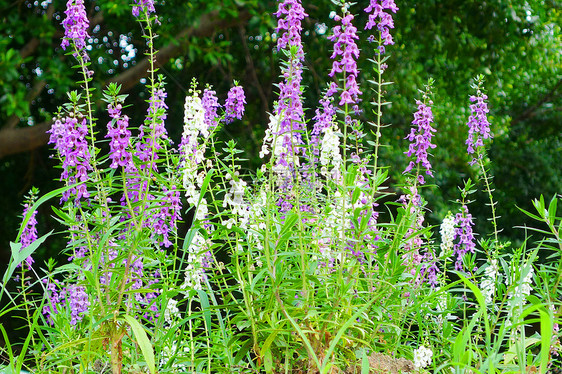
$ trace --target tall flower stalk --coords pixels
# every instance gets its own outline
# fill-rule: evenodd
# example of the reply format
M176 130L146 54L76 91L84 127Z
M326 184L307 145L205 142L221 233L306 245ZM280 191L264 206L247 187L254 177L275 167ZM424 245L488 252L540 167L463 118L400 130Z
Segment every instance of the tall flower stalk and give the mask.
M475 95L470 96L470 106L471 114L467 122L468 130L468 136L466 142L468 154L472 157L470 165L478 164L480 168L485 185L485 190L488 195L490 208L492 215L491 220L493 227L495 255L492 257L496 257L499 243L498 240L498 231L496 211L495 207L497 203L493 200L491 181L492 177L488 173L486 169L486 150L484 142L485 140L493 138L490 128L490 124L487 117L489 111L487 103L488 96L484 92L483 83L484 85L484 77L480 75L475 78L475 82L472 87L476 91Z
M375 80L373 81L376 85L375 92L375 99L373 103L376 108L374 112L376 120L373 124L375 128L374 133L375 137L374 154L374 171L377 172L378 164L378 155L380 143L382 124L382 107L389 103L384 101L383 93L385 90L384 86L390 84L384 81L383 74L388 66L386 63L388 56L382 56L386 51L386 46L395 44L390 31L394 26L394 22L391 13L396 13L399 9L396 5L394 0L370 0L369 6L363 10L369 15L365 30L377 30L378 32L370 35L368 40L375 45L374 51L375 55L374 66Z

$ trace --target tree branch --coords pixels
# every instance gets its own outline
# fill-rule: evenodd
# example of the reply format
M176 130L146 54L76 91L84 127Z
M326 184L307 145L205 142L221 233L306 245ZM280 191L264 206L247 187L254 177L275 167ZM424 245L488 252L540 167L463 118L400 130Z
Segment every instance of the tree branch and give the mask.
M236 19L220 19L217 12L212 12L202 16L197 25L182 30L176 37L177 43L171 43L160 50L155 57L156 65L163 65L175 56L179 55L191 37L208 37L218 30L237 26L247 21L250 17L250 13L244 9ZM0 158L13 154L30 151L47 143L49 137L46 132L51 126L51 122L46 122L29 127L16 128L20 118L10 117L0 131ZM145 57L133 67L105 82L105 86L112 81L122 85L122 92L126 92L135 87L140 79L148 75L149 59ZM45 82L38 81L28 95L30 101L38 95L45 86ZM23 55L32 52L37 46L32 39L19 54ZM100 12L95 16L91 26L102 21L104 16Z
M201 37L210 37L217 30L234 27L247 21L250 17L249 11L241 11L236 19L220 19L216 11L210 13L203 15L199 21L197 27L189 27L181 31L176 37L177 43L171 43L159 50L155 57L155 64L160 66L165 64L172 58L180 54L185 45L189 43L189 38L194 36ZM146 57L135 65L122 73L106 81L105 86L112 82L122 85L122 91L128 91L138 84L139 79L147 76L150 65L149 57Z
M45 122L34 126L19 128L5 128L0 131L0 159L9 155L33 150L45 144L48 140L49 136L46 132L51 126L51 122Z
M562 79L559 79L558 81L549 92L542 97L536 104L530 107L511 121L511 125L513 126L521 122L531 118L535 116L538 109L546 102L551 99L562 84Z

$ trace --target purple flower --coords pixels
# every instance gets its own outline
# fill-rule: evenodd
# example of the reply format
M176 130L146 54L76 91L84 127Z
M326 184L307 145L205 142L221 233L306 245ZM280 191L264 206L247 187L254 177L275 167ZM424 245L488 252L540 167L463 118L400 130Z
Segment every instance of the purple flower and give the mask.
M36 216L38 211L36 209L31 215L24 228L23 228L20 240L21 246L21 250L22 250L32 244L38 237L36 226L37 224ZM34 262L33 258L30 255L26 260L28 268L30 268ZM23 215L24 219L27 214L30 207L29 204L25 204L24 207Z
M464 271L463 258L466 253L475 253L475 248L474 237L472 229L473 224L472 216L469 212L467 206L463 205L461 208L461 213L457 213L455 219L455 233L454 240L459 240L453 247L454 253L457 257L455 264L455 269L458 271Z
M204 115L204 121L206 126L210 129L215 128L218 124L219 117L216 110L220 107L215 91L208 88L206 88L203 93L201 104L205 112ZM232 111L235 115L236 118L240 119L244 112L243 104L246 104L243 89L240 96L240 92L233 100L235 105ZM236 114L241 115L237 118ZM236 95L235 91L232 95ZM229 93L230 96L230 90Z
M135 167L132 160L132 155L128 149L132 143L130 141L131 133L128 129L129 117L125 115L121 117L121 104L114 105L109 103L108 108L109 115L113 119L107 124L108 132L106 137L111 139L110 142L110 153L109 157L112 162L110 167L115 169L120 166L124 167L126 171L134 171Z
M338 16L334 17L336 21L341 21L342 26L337 26L333 28L333 35L328 37L329 40L335 43L333 53L330 58L334 60L329 76L332 77L337 73L344 73L346 77L346 81L344 89L340 97L339 105L350 104L354 104L360 101L359 97L362 93L359 89L356 80L358 72L356 60L359 56L359 50L355 42L358 37L356 33L358 29L351 23L354 17L352 14L348 14L343 17ZM338 56L341 56L341 61L337 60Z
M71 319L70 324L74 325L82 320L84 316L87 312L90 305L89 299L84 287L82 286L71 285L66 289L68 302L71 314Z
M64 295L62 295L57 291L58 279L53 282L50 282L44 278L43 283L46 283L46 293L47 302L45 306L43 307L42 314L46 316L47 322L51 327L54 323L52 316L56 315L59 311L60 305L64 299Z
M380 53L384 53L385 49L384 45L393 45L394 43L390 30L394 28L394 22L391 14L384 11L389 11L396 13L399 9L393 0L370 0L370 5L363 10L369 14L370 12L368 21L365 27L366 31L376 27L380 33L380 42L379 49ZM369 37L369 41L374 41L374 36Z
M416 165L420 165L424 167L427 175L433 176L431 169L432 167L428 159L427 149L436 147L431 141L433 134L436 130L430 125L433 121L433 116L431 106L434 103L430 100L428 105L425 104L418 100L416 103L418 106L418 110L414 114L414 119L411 123L416 127L412 127L410 134L405 138L410 141L409 150L405 153L408 157L412 157L415 153L416 161L410 161L404 173L411 171ZM420 175L419 181L420 185L425 183L424 179Z
M280 192L277 204L282 212L289 210L293 205L294 194L291 194L293 176L299 169L299 162L298 155L303 153L302 133L305 128L304 115L301 94L301 87L304 53L300 34L302 30L301 21L307 16L299 0L285 0L279 4L278 10L275 14L278 19L277 33L284 32L278 42L278 49L288 49L288 60L282 70L283 82L279 83L279 97L272 117L262 151L265 155L266 141L271 141L275 159L274 172L279 179Z
M67 8L65 12L66 16L62 23L65 31L64 38L62 39L61 46L64 51L70 45L70 41L72 41L78 51L82 51L82 56L85 61L90 60L85 50L86 46L86 40L90 37L87 31L89 26L89 22L87 17L83 0L69 0L66 6ZM78 59L78 54L74 52L74 57Z
M139 17L141 11L142 12L147 12L147 14L155 13L154 0L134 0L133 8L132 9L132 13L134 17Z
M161 207L156 213L154 217L151 219L152 223L151 225L152 229L152 238L154 238L157 234L163 238L160 244L163 244L166 248L173 244L169 240L169 234L173 227L174 229L177 222L181 217L181 204L179 191L177 191L175 185L169 190L164 187L164 195Z
M88 310L90 302L84 286L71 285L60 291L57 291L57 286L59 282L55 280L55 283L49 282L46 287L47 291L47 296L48 302L43 308L42 312L46 317L49 324L53 324L52 316L57 314L64 309L64 304L67 303L67 305L70 310L71 319L70 324L75 325L83 319Z
M425 253L424 252L422 266L420 272L420 276L422 281L428 280L426 281L432 288L436 288L438 285L437 274L439 273L439 269L437 266L437 262L434 258L433 251L428 247Z
M49 144L55 144L55 148L63 162L63 169L60 180L66 181L68 185L79 183L78 186L64 192L61 201L67 201L71 195L75 195L75 202L77 202L83 197L87 199L90 195L86 188L85 182L89 179L88 175L88 171L92 170L90 163L90 155L86 138L88 132L85 118L80 122L76 117L67 117L55 120L52 126L47 132L51 134Z
M484 146L483 140L488 139L493 137L490 131L490 124L487 118L487 114L489 110L485 101L489 97L484 94L481 94L479 90L478 96L471 96L470 101L474 103L470 105L471 114L467 124L469 128L468 137L466 141L468 154L470 155L478 152L478 148ZM473 165L478 161L474 157L470 164ZM480 159L483 155L479 155Z
M283 30L283 33L277 42L278 50L289 49L294 46L297 47L296 57L301 60L304 59L304 52L302 47L301 36L302 27L301 22L304 18L308 16L305 12L301 4L300 0L281 0L277 12L274 13L278 20L278 25L275 32L278 34Z
M148 114L145 121L148 125L149 134L145 134L146 125L142 127L138 136L140 140L136 145L136 156L144 163L139 167L143 170L150 169L156 170L156 161L158 157L157 151L163 148L159 142L168 139L164 123L167 118L166 110L168 108L164 101L168 94L162 88L154 89L149 102Z
M315 117L312 119L315 121L313 129L311 135L310 145L314 156L314 161L316 162L320 153L320 144L324 133L326 129L332 127L336 111L333 105L332 98L327 94L319 101L323 108L317 108Z
M234 86L229 90L225 105L225 115L224 122L227 124L232 122L236 119L241 119L243 115L245 110L244 105L246 104L245 95L242 87L238 86ZM202 98L205 99L205 97Z

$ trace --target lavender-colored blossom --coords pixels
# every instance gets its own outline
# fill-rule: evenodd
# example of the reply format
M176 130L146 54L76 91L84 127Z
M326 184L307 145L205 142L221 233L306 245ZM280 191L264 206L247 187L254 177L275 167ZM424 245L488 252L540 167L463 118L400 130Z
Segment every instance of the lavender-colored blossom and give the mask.
M112 162L110 167L115 169L120 166L124 167L126 171L134 171L135 169L132 159L132 156L128 148L130 147L131 143L130 139L131 135L131 131L128 129L129 117L125 115L121 117L122 104L108 104L108 110L109 114L112 119L107 125L108 131L106 137L111 139L110 142L110 148L109 157Z
M220 107L215 91L208 88L206 88L203 93L201 101L202 106L205 111L204 118L204 122L208 129L215 128L218 124L219 117L216 110ZM236 114L240 115L239 120L244 112L245 97L242 89L242 96L238 93L235 104L233 113L237 119Z
M154 1L155 0L134 0L132 11L133 16L138 17L139 17L140 13L146 11L148 15L155 12Z
M47 296L46 294L47 301L42 310L42 314L45 315L48 324L52 326L54 322L52 318L55 315L59 313L60 305L64 299L64 295L61 295L57 289L57 285L60 284L58 280L51 282L44 278L43 283L46 283L46 287Z
M291 49L296 48L296 53L290 56L287 66L283 68L283 75L284 81L279 84L280 93L275 113L280 119L278 132L273 135L283 136L283 145L286 149L286 154L289 155L300 152L293 146L301 143L301 135L299 131L304 129L303 110L301 97L302 63L304 59L304 54L302 45L301 34L302 29L301 22L307 15L299 0L285 0L279 4L278 10L275 14L278 19L277 32L285 30L278 41L278 49ZM288 163L285 157L281 157L277 162L283 164Z
M385 53L385 45L393 45L394 43L390 30L394 28L394 24L392 16L388 11L395 13L399 10L394 1L395 0L370 0L370 4L364 11L370 14L365 29L369 30L376 27L380 34L380 38L379 53ZM372 42L375 39L372 35L368 40Z
M166 248L173 244L169 241L169 235L171 230L176 227L177 222L181 216L181 204L179 191L177 191L175 185L169 190L164 187L164 195L161 208L156 213L152 220L152 233L153 239L157 235L161 236L162 240L160 244L163 244Z
M415 161L410 161L404 173L411 171L416 165L420 165L426 169L426 174L432 176L431 165L428 159L428 155L427 150L436 147L431 141L433 134L436 130L430 125L433 121L433 116L431 106L433 101L429 100L429 105L427 105L418 100L416 103L418 105L418 109L414 114L414 119L411 123L415 126L411 128L410 134L405 138L410 141L409 150L405 154L409 157L415 155L416 159ZM419 181L420 185L425 183L424 179L420 175Z
M434 257L433 251L429 247L423 255L422 266L420 272L420 276L422 280L427 282L431 288L435 288L439 285L437 276L439 272L439 268L437 267L437 263Z
M278 25L275 32L278 34L282 31L283 33L277 42L278 50L289 49L296 46L297 50L296 57L301 60L304 59L304 52L302 46L301 36L302 28L301 21L308 16L305 12L300 0L280 0L278 11L274 13L278 20Z
M31 215L24 228L23 228L20 240L21 246L21 250L22 250L32 244L38 237L36 226L37 224L36 216L38 211L36 209ZM26 260L28 268L30 268L34 262L33 258L29 255ZM24 205L23 217L25 218L30 208L29 203Z
M424 241L419 232L423 228L424 216L422 209L422 202L417 185L412 185L408 194L406 195L401 195L398 201L403 204L403 207L407 210L407 214L412 217L413 221L406 234L407 239L404 244L402 259L404 260L403 264L409 269L411 275L414 276L417 270L417 266L421 264L423 260L423 256L420 251L424 244Z
M472 229L473 223L472 215L470 214L466 205L461 206L461 213L457 213L455 217L455 240L459 241L453 246L454 254L456 256L455 269L458 271L464 271L463 260L464 255L469 252L471 253L475 253L475 245L474 240L475 240Z
M348 14L343 17L338 16L334 17L336 21L341 21L341 26L337 26L333 28L333 35L327 38L334 43L334 51L330 58L334 60L329 76L332 77L337 73L344 73L346 77L345 87L340 96L340 100L339 105L350 104L355 104L360 101L359 97L362 93L359 89L356 80L358 73L356 60L359 56L359 50L354 40L359 38L356 33L358 29L351 23L355 16ZM336 60L341 55L341 60Z
M85 50L86 46L86 40L90 38L90 37L87 31L89 26L89 22L87 17L83 0L69 0L66 5L67 8L65 12L66 16L62 23L65 31L64 39L62 39L61 46L64 51L70 45L70 41L72 41L78 51L82 51L82 56L85 61L90 60ZM74 57L78 58L78 56L75 52Z
M146 126L141 127L138 138L142 141L137 142L136 149L136 155L142 163L140 167L142 170L151 169L156 170L156 161L158 157L157 151L162 149L161 141L168 139L164 123L167 117L166 110L168 108L164 101L167 96L167 94L162 87L154 90L149 102L149 106L145 124L148 123L148 134L144 133Z
M70 311L70 324L75 325L83 319L88 310L90 302L84 286L70 285L59 291L57 290L59 282L55 281L56 282L48 282L46 287L47 291L47 296L48 302L43 308L42 312L46 317L48 323L52 325L53 321L52 317L60 312L64 310L64 305L66 304Z
M86 188L86 182L89 178L87 172L93 169L90 163L90 155L86 138L88 132L85 118L81 121L74 117L68 117L60 119L56 119L50 130L46 131L50 134L49 144L55 144L55 149L58 153L63 163L63 169L60 180L66 181L68 185L79 183L78 186L64 192L61 201L67 201L71 195L75 195L75 202L77 202L83 197L87 199L90 195Z
M470 105L471 114L468 121L467 125L469 129L468 132L468 137L466 141L468 154L470 155L478 152L478 148L484 146L483 140L488 139L493 137L490 131L490 124L487 118L487 114L489 111L486 101L488 96L479 92L478 96L471 96L470 101L475 104ZM471 165L477 162L476 158L472 158ZM479 157L483 157L480 154Z
M310 145L314 156L316 160L320 154L320 143L322 139L322 136L325 130L333 126L334 122L334 118L336 114L336 111L333 105L333 99L326 94L320 101L322 107L316 109L316 114L313 120L315 121L311 135Z
M244 105L246 104L245 95L242 87L238 86L234 86L229 90L225 105L225 116L224 121L227 125L235 120L233 119L241 119L244 113L245 108Z
M283 34L278 41L278 49L286 49L288 53L288 60L282 70L283 81L279 83L279 95L268 131L269 136L264 139L264 146L262 150L262 154L268 153L266 142L271 142L275 158L273 171L277 177L277 183L280 189L277 204L282 212L289 210L293 205L294 194L291 193L293 180L296 172L300 169L299 155L303 153L302 133L305 129L304 114L301 95L301 88L304 54L300 34L302 30L301 21L307 16L299 0L286 0L280 2L278 10L275 14L278 19L277 32Z
M67 289L67 297L70 310L71 314L71 319L70 324L74 325L82 320L84 316L87 312L90 305L89 299L84 287L82 286L71 285Z

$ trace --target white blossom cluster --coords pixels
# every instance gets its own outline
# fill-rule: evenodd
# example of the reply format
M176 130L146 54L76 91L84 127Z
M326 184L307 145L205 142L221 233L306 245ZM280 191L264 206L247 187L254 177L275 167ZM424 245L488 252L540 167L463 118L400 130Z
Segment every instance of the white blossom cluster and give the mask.
M525 304L526 300L526 296L530 295L532 280L533 280L534 270L532 266L530 266L528 271L524 278L520 283L516 276L515 279L506 279L506 284L508 287L515 285L513 291L509 292L508 297L508 302L509 309L512 309L513 307ZM521 270L524 271L525 267Z
M424 368L431 364L433 352L432 353L431 349L427 348L423 345L418 348L418 349L414 350L414 365L417 370Z
M202 290L202 284L205 276L204 255L210 250L211 240L205 240L201 234L198 231L193 238L188 250L189 254L184 276L184 282L180 287L187 294L191 292L191 290Z
M289 177L291 172L289 166L291 163L296 169L300 164L299 158L290 154L287 144L291 144L292 139L291 138L293 135L288 130L281 134L281 115L270 115L270 121L266 130L261 150L259 154L260 158L264 158L268 154L272 153L273 167L273 173L278 177L277 180L278 184L282 184ZM284 162L277 162L280 160L284 160Z
M333 175L338 176L340 167L342 160L343 162L340 150L340 137L343 136L337 126L333 125L323 130L324 134L321 145L320 160L321 166L322 164L321 171L322 175L328 177L329 175L327 168L331 161L333 168Z
M230 188L226 193L223 202L223 208L228 206L231 208L232 214L226 224L229 229L235 224L239 223L239 226L246 226L249 218L248 204L244 200L244 196L247 184L245 181L240 178L237 170L233 175L227 173L226 178L231 186Z
M485 298L486 305L492 305L493 300L493 296L495 292L496 288L496 282L499 271L497 261L496 259L492 259L490 263L484 272L480 286L481 291Z
M186 339L181 339L178 337L177 341L172 342L172 347L165 345L161 351L161 358L159 362L160 368L164 368L169 362L173 357L174 361L170 368L175 370L175 372L188 372L189 368L188 364L177 362L184 358L190 357L190 349L189 345L185 344ZM182 345L178 349L178 341Z
M264 186L259 192L253 202L249 206L247 218L247 221L241 223L241 227L246 230L248 244L253 246L259 252L263 251L263 236L261 233L265 230L267 226L263 218L265 207L266 209L267 195L266 190L268 186ZM257 265L262 266L261 261L258 260Z
M455 219L453 215L449 214L444 218L442 223L440 227L441 243L440 247L443 255L452 250L453 246L453 242L455 234Z
M282 137L277 136L279 132L280 128L280 116L270 114L269 117L270 120L264 136L262 147L258 157L262 158L271 153L270 146L275 152L274 156L278 156L282 152L283 148L282 141Z
M178 302L174 299L172 298L170 299L169 299L165 310L164 313L165 322L170 326L172 325L174 319L179 318L179 310L177 307Z
M186 97L184 108L184 125L183 129L181 150L182 154L182 161L180 167L182 171L183 186L185 190L188 203L197 207L195 220L205 220L208 213L207 203L206 199L200 196L200 191L207 172L203 170L199 171L199 166L203 161L206 147L205 142L199 144L199 138L207 139L209 136L209 131L208 126L205 122L205 112L201 100L198 96L197 91L192 91L192 95ZM207 169L212 167L211 160L207 160Z
M209 136L209 132L207 126L205 122L205 111L202 104L201 98L199 98L197 92L193 92L191 96L187 96L185 101L184 108L184 123L183 134L184 136L192 134L196 135L200 132L203 137L206 138Z
M323 218L323 224L318 226L318 228L316 240L320 254L319 259L323 262L327 264L343 260L343 254L336 244L343 241L345 237L345 229L350 226L350 221L346 212L346 208L349 209L351 205L351 200L347 195L343 195L338 191L336 191L332 202L328 211ZM319 266L318 270L322 270Z

